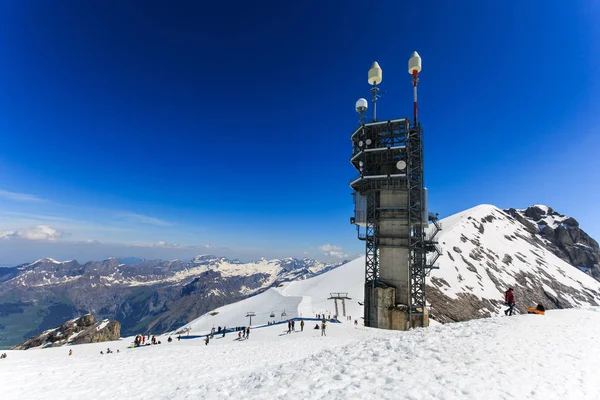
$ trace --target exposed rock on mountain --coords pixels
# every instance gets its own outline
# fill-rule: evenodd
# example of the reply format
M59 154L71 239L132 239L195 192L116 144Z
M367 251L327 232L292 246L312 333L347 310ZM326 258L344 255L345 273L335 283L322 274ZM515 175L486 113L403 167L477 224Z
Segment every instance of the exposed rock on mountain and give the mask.
M70 320L56 328L47 330L26 340L12 348L14 350L26 350L33 347L57 347L69 344L73 345L78 344L91 343L117 340L120 336L120 323L116 321L103 320L95 323L94 318L90 313L79 318Z
M552 251L559 257L593 276L596 280L600 280L600 248L597 242L579 228L579 224L574 218L565 216L556 212L552 208L542 205L536 205L523 210L510 209L505 211L527 227L528 231L539 236L546 241Z
M124 335L132 335L142 332L163 332L185 323L211 309L256 294L282 281L302 279L317 275L342 263L326 264L309 259L262 260L248 263L203 254L190 261L141 260L130 264L125 264L114 258L98 262L91 262L81 265L76 261L61 262L48 258L19 266L0 270L0 346L12 345L38 332L46 330L59 324L63 321L89 312L101 319L112 319L120 321Z
M523 313L525 307L535 307L539 302L548 309L600 304L600 282L580 271L578 263L570 264L571 260L577 260L580 256L588 260L595 260L594 250L597 246L596 242L578 228L575 220L553 212L549 207L535 206L525 210L502 210L490 205L481 205L442 220L443 230L439 235L439 242L444 254L439 261L440 269L432 271L427 291L428 300L432 307L432 317L442 322L460 321L499 314L504 307L503 292L510 287L515 288L518 309ZM571 240L559 239L566 233ZM582 247L581 254L575 252Z

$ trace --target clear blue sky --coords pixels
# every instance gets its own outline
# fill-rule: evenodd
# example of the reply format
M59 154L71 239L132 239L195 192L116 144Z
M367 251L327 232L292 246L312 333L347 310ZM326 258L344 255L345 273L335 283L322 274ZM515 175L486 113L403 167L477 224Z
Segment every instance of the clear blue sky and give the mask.
M0 264L23 262L40 255L80 259L130 255L175 258L206 252L248 258L310 255L324 260L364 252L349 221L353 208L348 182L355 176L349 160L351 149L349 136L356 126L355 99L368 95L367 70L375 59L385 71L379 112L382 118L410 116L413 96L406 61L415 49L424 59L419 92L421 120L426 132L426 182L430 195L430 208L445 216L482 203L521 208L541 202L576 218L591 235L600 238L600 156L600 7L596 1L460 2L339 1L301 2L158 2L6 1L0 14L0 232L14 232L0 241Z

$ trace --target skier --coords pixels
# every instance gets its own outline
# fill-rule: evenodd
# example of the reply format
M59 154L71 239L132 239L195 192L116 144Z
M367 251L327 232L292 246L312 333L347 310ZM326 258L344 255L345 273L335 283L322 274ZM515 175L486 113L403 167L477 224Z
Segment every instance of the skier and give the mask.
M182 340L181 339L181 335L178 335L178 341Z
M325 321L323 321L321 327L321 336L326 336L325 329L326 331L326 325Z
M225 337L226 331L226 327L223 327L223 330L222 337Z
M168 342L171 343L172 341L172 339L170 335L168 338Z
M300 324L301 330L301 332L303 332L304 324L304 320L301 320Z
M68 355L71 356L73 352L72 353L72 349L70 349Z
M295 320L292 320L291 323L292 331L296 332L295 331Z
M246 332L246 339L249 339L250 331L250 327L247 327Z
M510 307L508 309L504 311L505 315L510 315L510 317L513 313L514 308L515 304L515 299L513 291L513 288L509 288L505 293L505 304Z
M286 333L290 334L291 333L291 329L292 325L291 324L291 320L288 320L288 332Z
M241 331L238 331L238 340L241 340Z
M208 345L209 341L209 337L207 334L205 341L205 345Z

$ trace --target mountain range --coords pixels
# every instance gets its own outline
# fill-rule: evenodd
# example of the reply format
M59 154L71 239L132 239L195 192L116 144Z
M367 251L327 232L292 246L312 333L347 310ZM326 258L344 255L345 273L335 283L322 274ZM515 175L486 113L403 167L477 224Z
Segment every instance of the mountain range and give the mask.
M136 260L131 264L125 264L116 259L80 264L75 261L61 262L45 259L0 271L0 332L3 336L1 344L7 346L62 322L90 312L98 319L113 319L120 322L122 335L126 336L148 331L163 332L186 326L193 320L204 321L197 328L204 329L224 317L223 324L244 324L246 311L256 311L256 321L271 321L285 313L288 317L315 312L333 313L327 297L330 291L349 292L355 302L348 306L353 316L359 317L364 277L364 257L339 268L341 264L325 264L309 259L262 260L251 264L205 255L189 261ZM444 323L501 315L504 308L503 293L508 287L514 287L519 311L542 304L548 309L600 304L600 250L597 242L583 231L576 220L541 204L524 209L500 209L491 205L481 205L441 220L443 230L437 237L442 254L438 261L439 269L433 270L427 280L427 298L432 319ZM322 286L317 299L310 299L306 288L294 291L284 282L301 281L318 275ZM224 305L237 303L235 315L222 313L215 317Z
M88 262L82 265L75 261L61 262L48 258L10 268L0 269L0 346L10 346L37 333L57 326L69 320L91 312L98 320L107 319L121 322L121 333L125 336L149 331L162 332L181 325L216 307L243 299L284 281L305 279L325 272L343 263L326 264L308 258L302 259L289 258L246 263L210 255L200 255L189 261L140 260L127 265L116 258Z

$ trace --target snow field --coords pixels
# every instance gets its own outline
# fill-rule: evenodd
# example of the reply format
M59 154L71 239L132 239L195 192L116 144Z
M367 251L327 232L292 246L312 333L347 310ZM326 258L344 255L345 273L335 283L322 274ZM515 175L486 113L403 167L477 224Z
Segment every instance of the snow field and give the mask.
M9 351L7 359L0 361L3 399L77 399L81 398L174 399L220 399L240 396L245 399L355 399L599 399L600 389L596 382L596 368L600 353L600 308L549 311L546 316L528 315L482 319L404 332L376 330L354 326L348 323L329 324L325 338L307 322L304 332L286 334L284 325L252 330L250 340L237 341L231 333L223 339L214 339L206 347L202 339L188 339L167 344L165 336L160 338L163 344L136 349L124 349L126 341L73 346L74 356L67 356L69 348L20 351ZM99 350L107 348L122 350L119 354L100 355Z

